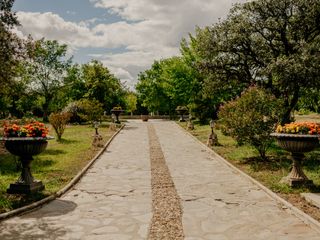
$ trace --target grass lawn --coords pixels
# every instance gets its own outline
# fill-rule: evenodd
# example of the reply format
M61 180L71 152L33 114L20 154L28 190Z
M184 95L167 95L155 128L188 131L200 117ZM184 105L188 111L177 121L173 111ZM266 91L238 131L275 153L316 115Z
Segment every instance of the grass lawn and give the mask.
M300 195L301 192L320 192L320 148L314 151L306 154L306 158L303 164L303 169L305 173L314 183L316 187L308 188L304 187L296 188L292 188L284 184L279 183L282 177L287 176L290 170L291 162L289 153L281 149L275 143L271 146L268 152L268 161L260 161L258 152L253 148L247 145L237 146L236 142L230 137L223 135L220 130L215 129L215 133L217 134L219 142L222 146L214 146L213 150L237 167L263 184L267 187L281 196L302 210L319 220L320 220L320 210L307 203ZM202 142L206 144L209 135L211 131L210 127L207 125L203 125L195 124L195 130L189 131ZM320 121L320 116L314 114L310 117L306 116L296 116L297 121ZM184 128L186 128L186 123L178 123Z
M0 154L0 213L5 212L20 207L36 200L44 198L57 191L67 184L94 156L101 148L95 148L91 146L95 129L88 125L69 125L66 129L61 141L51 140L49 141L47 149L39 155L35 156L31 166L32 173L35 178L40 180L44 183L46 188L43 192L30 196L9 195L5 192L10 183L15 182L20 175L20 171L17 167L16 163L18 158L10 154ZM99 128L99 132L103 137L103 141L105 144L114 132L109 130L107 125L103 125ZM50 129L50 135L54 135L54 130Z

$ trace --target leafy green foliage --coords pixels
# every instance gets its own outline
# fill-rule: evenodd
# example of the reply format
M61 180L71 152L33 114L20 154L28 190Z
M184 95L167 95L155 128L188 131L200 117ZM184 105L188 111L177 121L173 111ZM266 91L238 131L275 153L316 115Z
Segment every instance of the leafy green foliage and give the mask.
M256 87L251 87L242 94L241 97L227 103L220 108L219 115L219 121L221 124L221 129L224 134L231 136L237 141L239 145L247 143L257 149L262 159L266 159L266 152L272 141L272 139L269 134L274 131L275 125L278 122L281 115L281 106L278 100L272 95L267 93L263 90Z
M100 119L103 113L103 106L100 102L96 100L82 99L83 100L79 100L79 106L81 110L79 114L81 118L85 119L87 121L95 121Z
M70 119L71 115L70 113L64 112L60 112L56 113L51 113L49 117L49 121L52 126L54 129L56 133L58 140L61 140L61 138L63 134L67 124Z
M138 98L142 101L142 105L148 108L149 111L154 112L158 112L170 114L174 114L175 108L179 105L186 105L191 104L194 87L194 79L192 69L179 57L171 57L173 58L164 59L160 61L155 61L152 67L139 75L139 81L136 87L138 94Z
M16 110L14 105L15 100L17 99L17 95L20 94L16 91L17 85L20 87L22 80L21 78L22 74L22 69L23 61L28 58L28 47L30 43L30 39L24 40L21 39L14 33L13 28L20 25L14 12L12 12L12 7L15 0L1 0L0 3L0 72L0 110L4 115L6 111L12 110ZM12 113L14 114L18 112L16 111Z
M100 119L103 113L103 106L99 101L95 100L86 99L82 99L77 101L69 103L67 107L64 108L63 112L69 113L70 115L70 122L75 122L79 123L89 121L95 121Z
M290 121L290 114L295 107L302 93L309 89L318 89L320 84L320 60L319 56L320 30L318 22L320 15L320 2L307 0L290 0L286 1L268 0L258 0L236 5L231 11L227 19L210 27L205 28L197 33L196 38L199 43L196 49L200 58L196 66L205 77L205 88L213 92L228 90L238 92L254 84L270 91L278 98L282 100L285 110L282 117L282 123Z
M70 65L71 59L64 60L66 53L67 49L67 45L60 45L55 39L54 41L41 39L35 42L35 46L32 53L33 57L27 64L28 73L29 85L30 90L34 92L43 97L43 101L42 108L44 113L43 118L44 122L48 120L48 113L50 104L53 100L56 95L61 88L63 84L63 78L66 74L66 71Z
M92 60L91 62L82 66L82 69L85 86L87 90L84 97L93 100L97 100L107 111L111 111L111 106L124 103L124 99L125 93L121 84L120 80L115 77L114 75L109 72L108 68L104 67L102 63L96 60Z
M133 112L137 109L137 97L135 93L131 92L129 92L128 94L127 92L126 99L126 107L131 114L132 116Z

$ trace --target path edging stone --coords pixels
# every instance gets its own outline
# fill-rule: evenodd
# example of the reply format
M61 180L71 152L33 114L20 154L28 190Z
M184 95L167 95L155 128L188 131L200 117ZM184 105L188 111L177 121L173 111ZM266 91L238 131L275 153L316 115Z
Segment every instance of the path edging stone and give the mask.
M296 207L284 199L279 196L268 188L247 174L233 165L217 153L212 149L202 142L189 132L187 131L181 126L178 123L174 122L184 133L190 135L197 142L203 147L207 150L219 160L223 163L229 167L234 170L242 176L246 178L263 190L268 195L279 203L283 204L286 208L290 209L292 213L306 224L310 226L313 229L320 233L320 222L313 218Z
M104 152L113 140L124 127L126 125L122 125L110 138L106 144L103 147L90 161L69 183L64 187L57 192L45 198L25 206L13 210L5 213L0 214L0 221L19 215L22 215L41 207L42 206L52 201L61 196L72 188L81 178L93 164Z

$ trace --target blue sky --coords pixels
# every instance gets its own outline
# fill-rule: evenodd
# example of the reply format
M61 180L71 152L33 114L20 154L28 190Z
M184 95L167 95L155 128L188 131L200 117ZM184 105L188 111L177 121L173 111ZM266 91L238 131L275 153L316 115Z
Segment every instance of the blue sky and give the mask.
M101 8L97 8L88 0L16 0L14 6L14 11L35 12L45 13L46 12L51 12L57 14L62 17L65 21L78 22L84 21L97 18L96 23L101 23L105 22L110 23L118 22L123 20L119 15L115 14L111 14L105 9ZM93 58L89 54L112 53L117 53L125 51L123 48L108 48L93 48L80 48L73 52L74 61L80 63L85 63L91 60Z
M22 25L17 31L20 36L26 36L30 34L36 39L44 37L48 39L55 39L69 46L69 54L74 56L74 62L85 63L93 59L98 59L131 88L135 85L138 73L150 67L154 60L170 57L179 54L179 44L182 38L194 32L195 26L201 27L213 24L220 18L225 17L233 3L246 1L244 0L129 0L15 0L14 8Z
M16 0L14 6L15 11L40 12L53 12L58 14L63 17L67 21L77 21L75 22L97 18L102 19L108 22L115 22L121 20L120 16L112 15L107 13L106 9L93 7L95 6L87 0Z

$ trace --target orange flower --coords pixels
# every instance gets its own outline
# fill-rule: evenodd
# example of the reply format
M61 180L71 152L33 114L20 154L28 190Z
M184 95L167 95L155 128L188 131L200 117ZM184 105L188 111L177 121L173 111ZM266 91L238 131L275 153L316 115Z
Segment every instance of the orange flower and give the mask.
M30 123L23 126L22 127L16 124L6 124L4 127L4 136L9 137L46 137L48 133L48 129L43 123L35 122L34 123Z
M291 122L293 123L286 124L283 126L280 125L276 128L276 132L281 133L300 134L309 134L311 135L320 134L320 124L318 123L305 122L301 122L295 123L297 122Z

